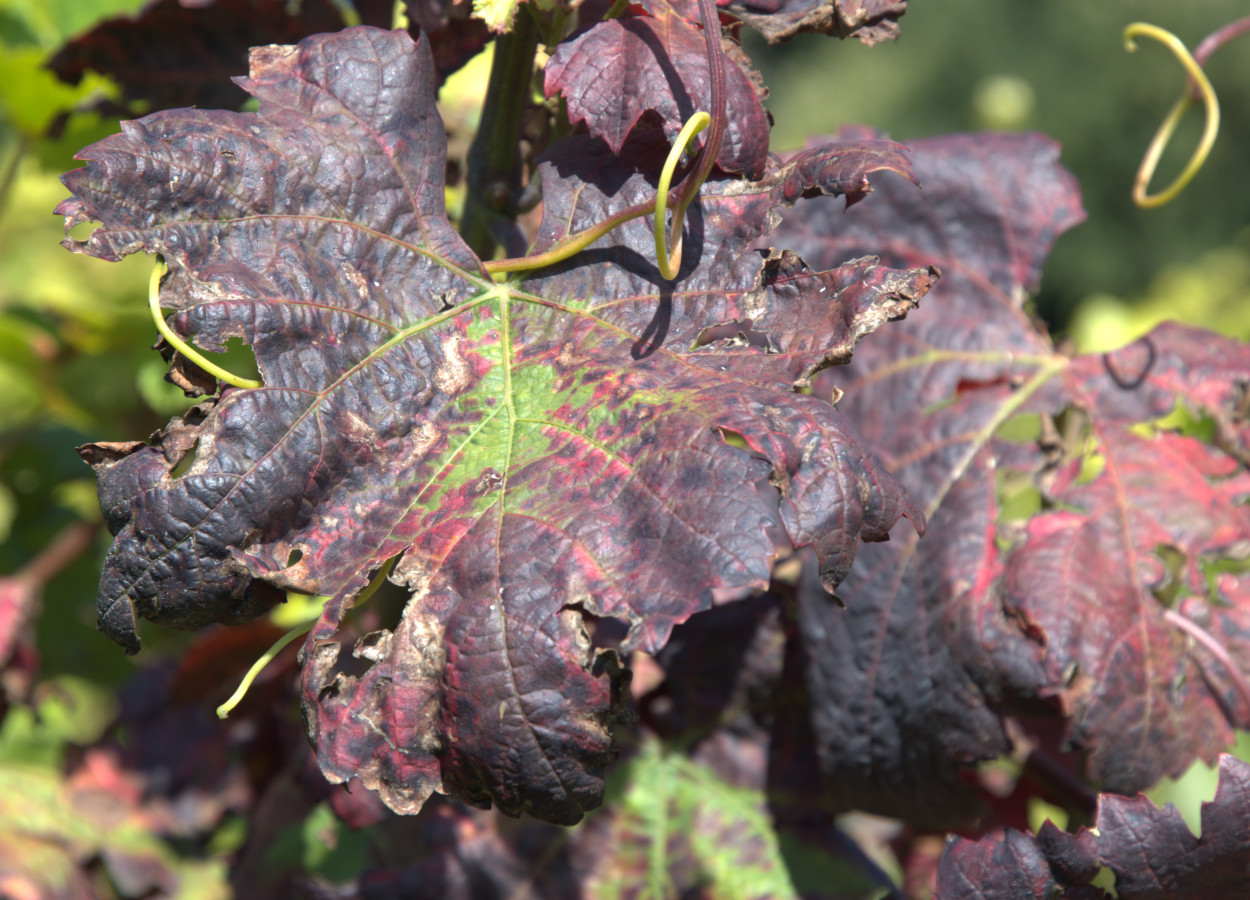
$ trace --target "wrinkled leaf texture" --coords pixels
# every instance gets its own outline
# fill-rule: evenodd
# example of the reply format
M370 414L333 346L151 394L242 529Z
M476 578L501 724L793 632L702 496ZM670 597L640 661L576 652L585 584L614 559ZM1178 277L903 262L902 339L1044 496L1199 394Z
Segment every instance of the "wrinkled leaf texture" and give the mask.
M564 95L571 123L585 122L591 136L602 137L617 154L648 110L655 113L667 142L674 141L684 124L697 110L711 110L710 71L703 32L673 13L661 10L659 15L606 20L558 46L544 69L544 88L547 96ZM756 179L763 175L767 161L769 121L750 77L737 63L726 60L726 132L716 160L722 170Z
M1100 900L1112 896L1090 884L1104 866L1115 874L1115 896L1122 900L1194 900L1243 896L1250 879L1250 764L1227 755L1219 757L1219 783L1214 801L1201 805L1201 837L1195 837L1171 803L1160 809L1143 796L1132 798L1101 795L1094 827L1069 835L1047 821L1035 836L1010 829L1000 837L989 836L975 842L958 838L949 845L939 868L934 900Z
M801 598L801 628L812 664L808 677L822 768L840 802L941 829L967 824L979 811L964 778L966 767L1009 749L1002 716L1064 715L1069 718L1068 744L1088 754L1088 776L1108 790L1130 794L1186 769L1196 757L1211 762L1250 715L1234 674L1210 647L1217 643L1242 672L1250 667L1246 594L1238 579L1226 574L1209 585L1205 566L1250 552L1247 473L1236 457L1195 437L1142 426L1182 404L1216 421L1219 433L1236 440L1239 404L1250 370L1250 346L1228 338L1169 323L1116 353L1067 358L1023 309L1053 239L1083 217L1074 180L1057 163L1057 146L1037 135L974 135L923 140L910 145L923 192L919 199L886 180L871 201L844 214L822 202L780 227L775 238L817 266L873 247L894 265L937 263L945 273L926 308L891 330L894 341L868 341L850 366L823 375L847 393L840 405L930 516L930 535L920 542L900 531L890 543L866 547L840 591L845 611L812 591ZM1026 412L1059 416L1075 436L1065 458L1045 435L1036 443L1004 440L999 427ZM1000 522L999 478L1036 476L1045 508L1025 524Z
M907 0L729 0L721 5L725 10L758 30L773 44L786 41L801 33L823 33L843 38L853 36L870 46L883 40L894 40L899 34L898 19L906 12Z
M162 289L174 328L211 350L238 336L254 348L264 388L222 391L149 444L90 445L108 526L116 535L101 582L100 627L132 651L139 616L182 627L249 618L290 590L331 597L305 645L304 710L323 769L334 782L358 776L397 811L415 812L434 790L567 824L598 803L627 679L614 652L591 645L581 615L612 616L630 625L623 649L659 649L674 624L713 604L714 592L767 584L775 534L815 549L830 589L847 573L860 540L882 540L901 514L924 521L831 405L794 390L823 366L846 360L861 335L910 309L935 278L927 268L899 272L867 259L816 272L791 253L748 250L803 193L864 194L869 171L910 172L901 148L886 141L847 142L816 150L752 183L729 181L706 187L677 286L657 277L648 225L635 221L579 258L524 282L495 285L444 217L444 130L433 101L434 76L428 42L364 27L252 52L252 75L240 83L261 102L258 114L184 110L153 114L79 154L88 166L64 177L74 196L59 207L69 225L93 219L103 226L69 248L111 260L140 250L162 253L172 269ZM542 244L646 193L647 180L590 138L576 138L545 163ZM385 560L399 557L390 578L413 592L399 627L366 635L345 662L334 634L356 595ZM703 334L726 323L755 337Z

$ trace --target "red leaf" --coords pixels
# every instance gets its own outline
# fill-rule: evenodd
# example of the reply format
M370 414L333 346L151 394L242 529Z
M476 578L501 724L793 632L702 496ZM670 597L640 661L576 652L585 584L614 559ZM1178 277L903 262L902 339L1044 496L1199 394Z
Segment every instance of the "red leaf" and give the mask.
M1035 838L1010 829L1002 838L986 837L976 843L958 839L948 846L939 870L935 900L975 900L995 898L1063 898L1100 900L1108 895L1090 885L1102 865L1115 873L1115 895L1122 900L1199 900L1241 896L1250 877L1250 765L1227 755L1220 757L1220 782L1214 802L1202 804L1201 837L1194 837L1174 807L1157 808L1142 795L1134 799L1102 795L1094 828L1067 835L1047 822Z
M834 210L785 222L777 236L819 264L871 247L887 246L893 265L935 261L946 272L928 307L892 331L897 340L866 343L850 367L825 376L848 393L840 405L927 510L930 536L866 548L841 590L845 612L811 597L801 609L816 670L809 679L824 767L842 802L941 828L964 822L976 813L960 769L1006 750L1002 714L1069 716L1068 742L1088 753L1088 774L1108 789L1129 793L1184 770L1195 757L1211 761L1250 711L1244 671L1250 663L1236 625L1247 614L1237 593L1209 597L1205 565L1250 553L1250 519L1242 505L1250 480L1240 460L1193 437L1162 433L1147 438L1130 428L1165 413L1178 401L1215 420L1226 446L1237 449L1241 386L1250 368L1250 346L1170 325L1116 354L1071 360L1061 354L1021 308L1053 238L1081 216L1074 184L1055 163L1055 145L1033 136L976 136L918 142L912 147L923 192L919 213L884 180L872 200L844 215ZM1045 509L1025 526L1000 524L999 479L1037 473ZM1012 419L1030 410L1063 417L1072 440L1044 432L1035 444L1001 440L998 431ZM1174 611L1163 601L1174 594L1182 601Z
M615 154L620 152L631 130L660 127L667 142L673 142L686 121L697 111L711 109L711 78L704 36L701 31L675 15L605 20L558 46L545 68L544 87L547 96L564 95L571 123L585 122L592 136L602 137ZM769 122L752 81L736 61L726 65L726 132L716 161L722 170L756 179L763 175L767 161ZM659 121L643 125L644 113L658 114Z
M655 252L651 233L622 228L580 256L522 282L494 283L451 228L443 209L444 130L433 104L434 73L428 45L400 33L358 28L254 52L247 88L261 100L258 114L180 111L151 115L82 153L89 165L64 179L77 196L61 205L68 222L99 220L104 225L72 249L113 260L140 249L162 253L171 266L161 301L177 310L171 326L211 349L236 336L253 345L264 388L224 391L160 434L157 445L92 445L107 523L117 535L100 588L101 627L133 649L137 616L185 627L245 619L288 590L330 597L305 647L304 709L324 770L334 782L357 777L397 810L414 812L434 790L565 823L599 802L627 677L613 649L593 646L582 617L613 617L629 623L622 649L659 649L672 628L724 591L766 585L777 535L814 548L831 587L847 572L860 539L881 541L901 514L923 520L830 404L792 390L821 367L846 360L862 334L910 309L933 281L933 272L892 270L863 259L829 272L812 271L790 253L764 258L748 248L773 224L771 209L813 192L864 192L866 172L907 167L890 144L835 147L753 182L724 182L704 190L704 251L688 243L686 275L675 288L637 260ZM608 156L595 184L553 166L544 172L544 242L589 210L626 206L649 187ZM399 557L391 578L413 593L398 627L365 635L347 662L334 635L355 597L385 560ZM763 334L766 347L712 333L732 324ZM774 504L756 492L770 482Z

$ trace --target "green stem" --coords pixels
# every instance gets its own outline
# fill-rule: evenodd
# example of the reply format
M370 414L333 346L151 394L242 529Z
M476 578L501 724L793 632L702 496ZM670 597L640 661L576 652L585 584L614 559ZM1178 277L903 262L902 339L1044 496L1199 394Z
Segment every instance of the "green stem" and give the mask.
M465 204L461 225L461 235L480 259L487 260L494 256L496 241L490 227L491 223L510 216L514 199L520 190L521 166L519 147L523 115L530 103L531 80L538 43L538 26L527 7L518 11L513 30L496 40L492 65L479 128L468 153Z
M311 629L313 620L296 626L281 637L259 658L252 665L231 697L216 709L216 715L221 719L225 719L236 708L260 673L291 642Z
M650 200L630 207L604 220L592 227L569 237L543 253L523 257L488 261L484 263L484 269L493 275L502 273L528 271L552 265L570 258L625 222L654 212L655 202ZM671 201L677 197L670 196Z
M355 7L351 0L331 0L332 5L337 9L344 23L345 27L357 26L361 24L361 17L359 12Z

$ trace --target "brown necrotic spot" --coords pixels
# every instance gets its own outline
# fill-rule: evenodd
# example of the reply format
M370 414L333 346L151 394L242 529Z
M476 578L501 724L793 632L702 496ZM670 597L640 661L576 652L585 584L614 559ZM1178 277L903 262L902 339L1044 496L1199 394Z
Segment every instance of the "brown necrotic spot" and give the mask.
M472 365L461 355L462 337L456 333L447 337L442 343L442 360L435 373L435 384L439 391L450 397L465 391L472 383L473 373Z

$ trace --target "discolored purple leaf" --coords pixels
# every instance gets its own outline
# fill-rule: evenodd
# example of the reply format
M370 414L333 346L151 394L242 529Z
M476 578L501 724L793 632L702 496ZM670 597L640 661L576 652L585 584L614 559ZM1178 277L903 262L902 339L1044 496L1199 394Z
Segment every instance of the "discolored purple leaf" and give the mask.
M246 75L250 47L295 42L310 34L336 31L346 26L341 0L303 0L295 4L281 0L154 0L132 15L109 18L64 45L46 63L61 80L77 84L88 71L105 74L120 85L124 101L144 101L150 108L163 109L187 106L238 108L247 98L247 93L231 82L234 76ZM429 0L407 5L410 18L427 34L438 32L433 47L436 69L443 78L455 71L486 45L489 35L484 23L468 18L469 6ZM394 0L356 0L351 4L362 24L389 28L394 14Z
M899 533L888 545L865 547L839 594L848 604L843 610L815 591L801 595L800 618L812 663L808 681L823 767L841 803L941 828L974 815L977 806L960 773L967 764L1003 753L1008 745L999 720L964 659L977 648L962 629L973 628L998 564L992 536L996 509L991 440L995 419L1014 395L1012 380L1030 369L1018 360L1048 353L1048 341L1032 327L1019 305L1025 290L1035 285L1051 239L1081 216L1072 178L1057 167L1055 145L1039 137L982 136L917 141L911 145L921 192L886 178L868 200L845 213L830 201L815 201L802 217L787 218L775 237L818 265L878 247L892 264L935 263L944 271L930 308L891 329L896 338L862 344L851 367L822 376L847 391L840 405L929 511L933 524L922 542Z
M821 33L843 38L853 36L870 46L883 40L895 40L899 32L898 20L906 11L906 0L729 0L718 5L755 28L773 44L786 41L800 33Z
M183 106L238 107L248 95L230 81L232 76L245 74L249 47L292 42L312 33L339 30L344 24L341 7L330 0L306 0L296 6L277 0L153 0L135 14L105 20L60 49L47 64L64 82L77 83L88 70L106 74L120 84L125 100L143 99L159 109ZM370 0L357 5L366 24L382 24L383 12L388 24L392 4Z
M1250 521L1242 504L1250 482L1240 461L1192 436L1140 430L1179 401L1235 433L1240 385L1250 368L1250 347L1170 325L1116 354L1068 359L1022 308L1053 238L1081 217L1074 184L1055 162L1055 145L1034 136L980 136L918 141L912 146L923 197L909 203L887 179L871 200L845 214L831 209L786 221L776 236L817 265L872 245L894 266L934 261L945 273L927 308L893 330L896 340L868 342L850 366L821 376L847 393L839 404L927 511L931 536L865 548L839 593L849 605L845 611L810 593L799 608L814 667L808 681L824 769L843 802L939 828L965 822L977 812L962 781L967 766L1008 749L1001 715L1067 715L1069 744L1088 752L1088 775L1108 789L1129 793L1184 770L1195 757L1212 760L1250 711L1242 670L1250 663L1236 629L1245 612L1236 593L1208 590L1205 565L1250 554ZM1045 510L1025 525L1003 521L1002 490L1036 475ZM1032 441L1007 440L1002 429L1027 413L1038 432ZM1208 359L1196 350L1205 340L1213 349ZM1051 426L1061 416L1069 440Z
M661 130L668 143L675 140L683 125L697 111L711 109L711 77L704 36L696 27L678 16L664 13L657 17L643 16L601 21L579 36L559 44L546 66L543 87L549 98L559 94L565 98L571 123L585 122L592 136L603 138L614 153L619 153L631 131L638 129ZM769 121L750 77L736 61L726 64L726 132L716 161L722 170L755 179L763 176L767 162Z
M767 584L776 531L794 546L812 545L831 588L848 570L859 540L882 540L901 514L923 520L830 404L792 390L824 366L845 360L862 334L912 308L935 277L929 270L895 271L865 260L820 273L785 252L764 256L748 249L772 224L771 210L812 192L864 193L866 172L906 167L890 144L832 148L752 183L718 182L700 201L707 252L687 248L687 273L674 287L653 273L651 236L622 228L576 258L528 279L495 284L450 226L443 209L444 130L433 104L434 75L428 44L401 33L359 28L254 52L247 87L261 102L258 114L179 111L150 115L81 154L89 165L64 179L76 196L61 205L68 223L97 220L103 227L70 248L111 260L139 250L161 253L172 268L161 291L173 328L211 350L238 336L253 347L264 387L226 390L159 435L156 444L92 445L107 522L117 535L102 578L101 623L113 638L134 650L138 616L184 627L252 615L286 590L329 597L305 647L304 711L324 771L334 782L358 778L398 811L414 812L434 790L567 824L598 803L629 676L612 649L593 646L584 618L613 617L628 624L622 650L660 648L673 627L723 592ZM390 577L413 593L398 627L366 634L346 661L335 635L354 598L385 561L398 559ZM619 179L610 191L568 172L544 172L546 243L588 208L626 205L646 181ZM766 344L719 336L725 328L760 331Z
M1074 900L1100 900L1110 895L1090 884L1103 865L1115 874L1115 896L1123 900L1202 900L1206 898L1239 896L1250 881L1250 765L1227 755L1220 757L1219 786L1214 800L1201 806L1201 837L1194 837L1174 806L1156 807L1145 797L1128 798L1102 795L1094 828L1068 835L1047 822L1035 837L1009 829L1003 837L986 837L977 842L959 839L948 846L939 869L935 900L1062 897Z

